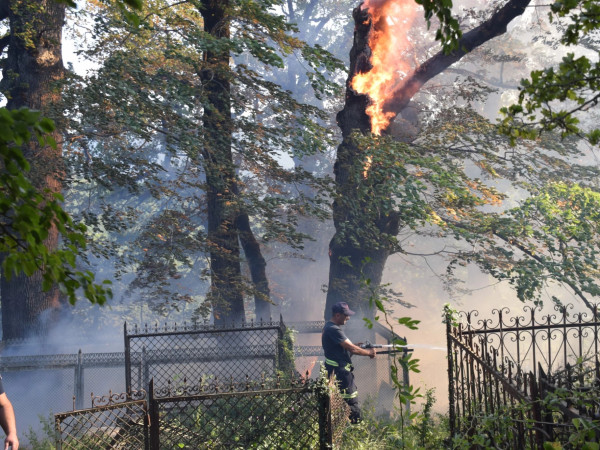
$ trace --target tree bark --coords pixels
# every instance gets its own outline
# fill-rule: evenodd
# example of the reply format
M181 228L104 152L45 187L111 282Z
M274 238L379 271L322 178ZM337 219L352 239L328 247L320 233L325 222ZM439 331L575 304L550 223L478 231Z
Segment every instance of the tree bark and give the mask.
M203 82L206 93L203 122L204 140L203 155L207 188L208 241L210 248L211 280L209 299L212 304L215 324L220 324L243 321L245 317L243 297L243 287L240 260L240 250L236 225L237 208L235 195L236 185L236 175L232 152L232 140L233 126L231 112L229 51L208 51L204 54L205 66L202 73ZM228 1L216 0L203 0L201 13L204 19L204 30L217 38L229 39L230 31L227 16Z
M0 16L9 20L8 48L0 89L7 99L7 108L14 109L25 107L39 111L59 123L60 115L52 110L52 106L60 99L60 88L57 84L64 76L62 57L62 29L65 19L65 5L52 0L4 0L0 6ZM58 314L60 306L58 288L54 287L46 292L42 291L42 272L38 271L31 278L24 275L13 276L10 281L3 277L0 283L0 291L2 310L3 340L24 338L34 334L44 334ZM24 147L24 153L31 165L30 179L39 190L48 189L52 194L62 190L62 178L64 171L60 136L56 132L54 136L58 148L43 147L33 140ZM51 250L58 247L58 230L51 229L45 244Z
M330 263L329 283L324 314L326 319L331 318L331 306L339 301L345 301L363 317L373 318L373 307L369 303L370 294L379 288L387 258L396 250L388 237L396 236L401 226L401 218L397 212L383 205L375 223L369 223L381 234L380 244L376 246L361 240L352 230L362 226L361 201L357 196L359 181L352 174L352 166L363 156L352 141L351 134L356 131L364 134L371 132L370 120L366 113L369 100L367 96L358 94L350 87L354 75L370 70L371 51L368 45L368 36L372 26L368 12L359 6L353 12L355 23L354 41L350 54L350 65L344 107L337 115L337 121L342 133L343 140L338 149L334 171L336 187L336 194L333 204L333 218L336 231L329 245ZM522 14L531 0L510 0L484 23L463 35L459 42L458 50L448 55L440 52L429 59L399 84L384 106L384 110L398 115L426 82L443 71L478 46L505 32L510 21Z
M266 273L266 262L262 254L259 242L256 239L251 228L248 213L242 212L237 217L236 224L239 234L240 241L250 270L252 282L254 287L255 312L256 320L271 321L271 314L270 289Z

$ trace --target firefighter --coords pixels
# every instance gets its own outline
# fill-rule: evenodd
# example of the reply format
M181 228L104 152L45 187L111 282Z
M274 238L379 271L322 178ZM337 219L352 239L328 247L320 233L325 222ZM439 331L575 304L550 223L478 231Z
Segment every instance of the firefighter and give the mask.
M358 423L361 419L361 412L359 407L357 398L358 392L354 381L353 366L351 360L351 355L363 355L372 358L376 356L375 348L365 349L360 347L360 343L356 345L351 342L346 336L341 328L355 312L350 309L347 303L343 302L338 302L332 306L332 317L325 325L322 332L322 344L325 356L325 364L329 378L334 374L342 396L349 406L351 411L350 417L351 423Z

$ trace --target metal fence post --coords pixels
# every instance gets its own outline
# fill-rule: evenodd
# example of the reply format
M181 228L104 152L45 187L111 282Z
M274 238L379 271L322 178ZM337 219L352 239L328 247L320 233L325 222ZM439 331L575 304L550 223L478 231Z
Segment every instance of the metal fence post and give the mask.
M534 423L535 434L535 438L536 444L539 449L543 448L544 437L542 431L544 426L542 421L541 402L542 401L537 383L537 381L532 371L529 374L530 387L532 406L532 412Z
M77 357L77 363L75 367L74 376L74 395L75 399L74 406L75 409L83 409L83 393L84 389L83 382L83 372L82 351L83 350L79 349Z
M407 365L403 365L403 384L405 388L411 385L410 384L409 369ZM407 399L405 405L407 416L410 416L411 412L411 404L410 399ZM403 353L403 359L407 360L409 352L407 348L404 348ZM401 339L407 344L406 336Z
M150 450L159 450L160 444L160 425L159 418L158 403L154 397L154 379L152 378L149 383L148 393L149 415L149 446Z
M331 399L328 390L317 390L319 410L319 446L320 450L324 450L333 448L333 438L331 414Z
M542 429L544 430L547 439L550 440L554 438L553 422L554 423L552 414L548 407L544 409L542 416L543 425ZM540 399L546 397L547 393L546 385L550 383L547 376L540 363L538 363L538 394Z
M278 336L276 348L275 362L274 367L274 371L282 370L282 360L284 353L284 342L283 342L285 334L285 325L284 325L282 316L280 313L280 320L278 328L277 327Z
M56 450L62 450L62 436L61 423L59 419L55 417L55 438Z
M124 339L125 373L125 382L126 392L131 392L131 369L130 348L130 342L128 338L127 331L127 325L124 321Z
M451 322L451 318L450 313L446 313L446 328L447 350L448 372L448 387L449 409L449 423L450 439L455 435L455 423L456 419L455 415L454 392L454 367L452 349Z

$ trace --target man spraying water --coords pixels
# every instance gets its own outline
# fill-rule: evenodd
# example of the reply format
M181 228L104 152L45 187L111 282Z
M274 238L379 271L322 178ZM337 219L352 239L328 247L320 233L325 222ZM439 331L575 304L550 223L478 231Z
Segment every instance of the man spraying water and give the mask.
M350 309L347 303L343 302L338 302L332 306L332 317L324 326L322 334L322 344L325 356L325 364L329 378L334 374L342 396L351 409L350 419L352 423L358 423L361 419L361 412L359 407L357 398L358 392L354 381L353 366L351 360L351 355L359 355L368 356L373 359L377 354L374 348L365 349L360 347L361 344L355 345L346 336L341 328L355 312Z

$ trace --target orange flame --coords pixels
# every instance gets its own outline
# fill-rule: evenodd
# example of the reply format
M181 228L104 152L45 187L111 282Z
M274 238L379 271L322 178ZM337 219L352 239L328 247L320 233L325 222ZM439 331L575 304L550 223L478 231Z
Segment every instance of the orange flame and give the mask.
M312 374L312 371L318 359L317 357L310 359L305 373L305 377L310 378Z
M373 67L369 72L356 74L352 81L352 87L358 94L367 94L371 100L371 104L366 111L370 117L372 133L379 135L389 124L396 114L390 112L384 113L383 108L384 101L391 95L392 90L398 81L407 75L411 68L410 64L406 59L406 52L412 47L408 38L407 31L411 26L416 14L416 5L414 0L367 0L363 3L362 8L368 8L373 25L369 38L369 46L372 52L371 63Z

